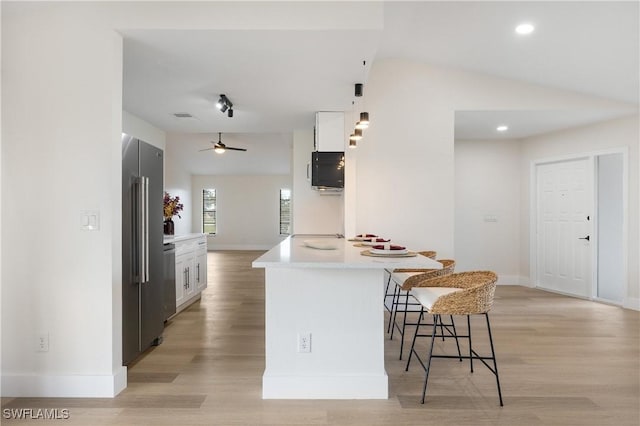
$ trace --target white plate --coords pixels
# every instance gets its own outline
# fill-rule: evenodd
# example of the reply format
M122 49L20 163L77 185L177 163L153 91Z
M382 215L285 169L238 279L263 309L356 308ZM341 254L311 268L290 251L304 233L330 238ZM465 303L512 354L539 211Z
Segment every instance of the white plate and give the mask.
M305 240L303 243L305 246L310 248L324 250L334 250L338 248L336 244L330 241L318 240Z
M362 241L366 239L373 238L380 238L379 236L369 237L365 237L357 236L353 238L353 240L358 241Z
M367 246L382 245L380 244L390 243L390 241L380 242L363 241L365 240L361 241L361 244Z
M371 247L370 252L374 254L396 254L400 255L409 253L407 249L399 250L392 250L376 249L372 248Z

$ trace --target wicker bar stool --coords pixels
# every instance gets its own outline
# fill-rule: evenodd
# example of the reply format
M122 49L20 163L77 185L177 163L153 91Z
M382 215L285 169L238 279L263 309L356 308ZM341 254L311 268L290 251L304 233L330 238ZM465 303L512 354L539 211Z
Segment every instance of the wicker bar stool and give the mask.
M389 293L389 289L391 281L391 276L393 272L408 272L417 271L414 269L397 269L393 270L386 270L388 277L386 286L385 290L384 301L384 307L391 315L392 313L394 293ZM419 251L418 254L435 260L437 253L436 251ZM393 297L391 306L387 306L386 301L389 296ZM387 332L388 333L390 332L391 320L390 320L388 325Z
M455 264L455 260L445 259L438 260L442 265L442 269L397 269L392 273L391 278L395 285L392 302L392 309L390 317L390 324L391 330L390 339L393 339L394 329L397 329L401 336L400 353L399 359L402 359L404 343L405 330L407 325L417 325L417 323L411 323L407 321L410 305L420 305L411 294L412 287L420 286L423 281L442 276L448 275L454 273ZM401 305L403 308L402 324L397 323L397 314ZM449 325L455 329L455 325L452 317ZM442 321L439 326L444 327ZM400 301L403 297L404 303Z
M467 338L469 342L469 355L461 357L470 360L470 369L473 374L473 360L478 359L495 375L500 406L503 406L501 390L488 312L492 307L497 277L496 273L489 271L474 271L453 274L428 280L422 282L422 287L412 289L412 294L422 305L419 323L416 328L411 347L410 355L406 367L408 372L412 357L415 355L425 371L425 377L421 402L424 404L431 362L432 358L460 358L460 355L437 355L433 353L435 337L453 337L443 333L437 334L438 317L442 315L467 315L468 335L457 334L455 339ZM484 315L486 322L491 352L491 356L481 356L472 347L470 315ZM426 362L425 364L415 349L416 337L431 337L431 342ZM430 334L419 334L419 327L426 324L421 323L423 314L431 314L434 318ZM493 365L488 364L487 360L491 360Z

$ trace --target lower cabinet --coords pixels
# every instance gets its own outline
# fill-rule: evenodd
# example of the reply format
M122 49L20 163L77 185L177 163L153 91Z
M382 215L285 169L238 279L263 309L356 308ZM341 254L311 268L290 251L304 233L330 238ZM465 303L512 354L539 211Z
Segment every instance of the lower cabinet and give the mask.
M199 298L201 291L207 287L207 259L206 236L202 235L195 238L175 242L176 246L176 311L179 312L191 303Z

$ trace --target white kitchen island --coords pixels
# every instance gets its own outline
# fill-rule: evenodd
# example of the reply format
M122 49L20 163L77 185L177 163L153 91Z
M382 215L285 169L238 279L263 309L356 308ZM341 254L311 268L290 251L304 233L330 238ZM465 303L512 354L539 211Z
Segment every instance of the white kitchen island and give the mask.
M266 338L266 366L263 378L263 399L386 399L388 395L388 380L384 366L384 304L385 269L408 268L442 268L440 263L423 256L396 258L369 257L360 254L367 247L354 247L354 242L334 237L294 236L288 238L253 262L254 268L265 268ZM325 250L309 248L304 243L309 240L331 245L337 248ZM310 340L309 352L305 352L305 342L308 335Z

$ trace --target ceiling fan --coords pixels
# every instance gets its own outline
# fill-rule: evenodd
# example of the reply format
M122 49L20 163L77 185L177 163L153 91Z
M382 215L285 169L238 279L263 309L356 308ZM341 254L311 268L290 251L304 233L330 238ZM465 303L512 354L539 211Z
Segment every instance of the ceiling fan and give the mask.
M243 148L230 147L221 142L221 134L219 131L218 136L219 134L219 139L217 143L215 143L212 141L210 142L214 144L214 147L201 150L198 151L202 151L213 150L217 153L221 154L225 152L226 150L243 151L247 151L247 149Z

